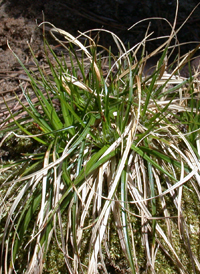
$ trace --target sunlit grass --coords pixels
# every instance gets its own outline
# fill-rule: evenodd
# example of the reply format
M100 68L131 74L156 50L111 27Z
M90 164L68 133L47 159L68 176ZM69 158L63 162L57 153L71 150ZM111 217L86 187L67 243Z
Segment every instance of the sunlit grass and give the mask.
M186 205L195 199L197 215L198 211L200 177L199 148L199 115L198 80L191 77L187 79L178 76L178 70L197 49L185 56L168 75L166 65L170 48L170 43L174 36L174 25L171 34L159 49L149 55L145 55L145 45L149 38L148 34L140 44L128 49L114 33L110 33L119 49L119 57L114 57L111 51L102 47L90 37L88 32L81 34L77 39L65 31L52 26L51 33L59 43L69 51L70 59L58 58L45 40L45 48L51 73L47 74L38 64L40 75L36 75L24 68L30 80L34 96L22 87L23 93L28 104L23 104L16 95L22 107L16 114L12 112L2 128L3 137L1 145L15 138L21 141L34 140L33 149L11 162L2 164L1 201L1 271L27 271L27 273L41 273L43 268L48 269L49 256L56 251L55 258L68 273L109 273L108 267L120 267L131 273L154 273L164 270L185 273L199 271L198 248L193 246L198 237L198 219L192 221ZM143 71L147 59L159 53L161 57L152 75L144 77ZM67 40L67 44L56 38L58 34ZM138 51L144 53L138 60ZM91 30L95 32L105 30ZM53 56L55 63L51 62Z

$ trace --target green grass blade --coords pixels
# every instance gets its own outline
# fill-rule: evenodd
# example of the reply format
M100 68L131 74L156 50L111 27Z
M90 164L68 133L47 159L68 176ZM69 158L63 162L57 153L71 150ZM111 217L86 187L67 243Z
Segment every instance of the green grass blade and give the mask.
M153 166L164 174L165 174L175 182L177 182L177 181L169 172L165 170L158 164L147 155L143 150L138 147L136 147L133 143L131 146L132 151L133 150L146 160L148 162L152 164Z

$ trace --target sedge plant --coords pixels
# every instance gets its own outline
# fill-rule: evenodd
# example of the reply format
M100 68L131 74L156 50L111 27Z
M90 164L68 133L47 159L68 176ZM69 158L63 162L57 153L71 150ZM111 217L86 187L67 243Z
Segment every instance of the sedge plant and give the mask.
M173 25L171 34L161 46L149 55L145 53L145 45L151 37L147 34L142 42L128 49L116 35L110 32L119 50L119 56L114 56L111 50L99 45L91 36L91 32L109 32L101 29L83 33L76 37L51 25L51 34L68 52L68 60L64 54L60 59L44 39L50 74L38 65L39 75L27 70L20 61L30 79L31 89L21 89L26 103L16 96L16 100L21 104L21 109L16 113L11 110L1 129L3 135L1 146L15 138L19 141L30 140L33 149L21 154L18 158L1 164L1 199L0 203L1 215L1 273L47 273L53 260L59 262L57 269L63 273L110 273L111 269L124 273L158 273L196 273L200 271L200 263L198 257L198 218L200 194L199 131L199 116L198 77L193 75L187 79L179 76L178 71L196 50L183 57L172 70L169 75L166 71L166 61L171 48L170 43L177 34ZM144 76L143 71L146 61L157 53L162 54L152 75ZM56 35L63 36L67 44L60 40ZM143 52L139 60L138 52Z

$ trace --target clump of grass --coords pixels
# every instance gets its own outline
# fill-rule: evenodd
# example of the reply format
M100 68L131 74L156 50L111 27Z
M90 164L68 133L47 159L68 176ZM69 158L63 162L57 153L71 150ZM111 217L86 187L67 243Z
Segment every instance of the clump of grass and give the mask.
M23 153L14 163L2 165L2 173L14 168L14 172L1 183L1 217L2 221L1 234L1 271L8 272L27 271L27 273L41 273L44 267L48 270L49 251L57 250L61 254L55 261L62 259L68 273L108 273L110 266L119 270L119 266L131 273L141 273L143 268L148 274L165 269L182 273L200 271L200 265L198 259L198 248L194 248L190 243L196 241L191 232L191 223L198 232L198 219L192 221L186 205L195 199L199 202L200 165L199 160L199 102L195 85L198 80L191 77L187 79L178 76L178 71L193 52L184 57L170 74L166 73L166 63L170 49L170 44L176 32L174 24L171 34L159 49L149 55L145 55L145 45L149 38L148 34L141 43L127 50L122 42L115 34L110 32L119 50L119 57L114 57L110 49L102 48L89 36L89 32L82 33L76 38L65 31L52 26L51 33L59 43L69 51L70 67L65 57L59 59L45 40L45 47L48 58L51 76L38 66L40 78L24 68L30 80L34 94L34 104L31 95L23 89L24 96L28 104L22 103L16 95L22 106L21 115L10 112L9 123L1 130L5 135L1 144L13 135L21 139L33 139L39 146L28 153ZM161 52L161 57L153 73L144 78L143 71L147 59ZM65 38L68 45L56 37L57 33ZM136 57L141 48L143 53L139 61ZM54 59L54 65L51 61L50 54ZM58 246L52 248L52 242ZM198 204L194 209L199 211ZM106 30L91 30L100 32ZM85 40L83 45L81 38Z

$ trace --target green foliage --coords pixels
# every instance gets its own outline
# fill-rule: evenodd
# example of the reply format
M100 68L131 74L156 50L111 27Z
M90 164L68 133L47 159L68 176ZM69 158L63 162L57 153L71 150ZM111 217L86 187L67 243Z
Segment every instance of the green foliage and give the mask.
M139 48L144 46L147 37L136 47L127 50L118 37L111 33L119 48L119 58L113 56L110 49L99 52L100 46L86 34L82 35L89 40L85 44L65 31L52 27L51 32L55 39L69 51L69 57L58 58L45 40L45 50L50 71L49 75L38 64L39 76L27 70L16 56L29 77L32 87L31 91L22 90L28 105L23 104L16 94L16 99L21 104L26 115L18 116L10 111L11 121L1 130L5 137L0 145L11 142L13 137L19 140L34 140L34 146L9 163L2 164L1 172L5 174L13 173L8 178L2 177L1 184L1 217L2 221L1 242L1 271L25 271L41 273L44 266L44 273L58 273L59 269L73 273L106 273L110 266L117 268L121 250L123 259L120 263L122 267L128 266L126 270L132 273L140 273L145 268L148 274L165 269L178 270L182 273L199 271L199 264L197 258L197 250L191 247L192 236L189 235L189 225L184 206L183 196L192 194L199 202L199 141L198 137L199 121L199 101L195 92L193 79L184 79L164 74L163 63L167 57L171 36L154 55L163 51L155 72L147 77L143 77L143 69L148 56L142 56L140 62L135 58ZM61 35L69 42L67 47L55 35ZM55 262L59 261L60 267L53 263L51 256L56 256ZM173 239L174 232L179 237L180 243ZM189 254L185 258L181 261L181 253ZM186 82L190 87L184 95ZM34 103L30 92L34 93ZM23 266L18 265L23 261ZM117 252L115 257L113 250Z

